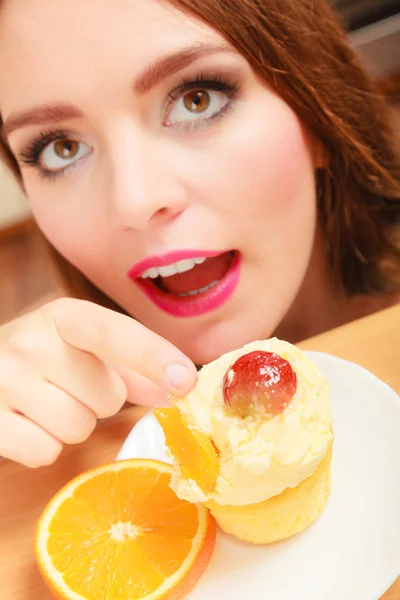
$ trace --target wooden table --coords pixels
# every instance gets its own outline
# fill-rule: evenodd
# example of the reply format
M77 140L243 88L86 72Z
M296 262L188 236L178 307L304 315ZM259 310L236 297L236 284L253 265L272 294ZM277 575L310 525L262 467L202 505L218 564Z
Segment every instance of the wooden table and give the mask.
M106 422L101 423L88 441L81 445L67 448L55 465L37 470L29 470L16 464L6 461L0 465L0 596L6 600L51 600L51 596L40 579L35 563L33 549L33 537L36 522L43 508L57 490L73 477L88 468L113 460L130 429L145 412L143 408L133 407L125 410ZM365 318L303 342L300 346L305 349L325 351L365 366L400 393L400 305ZM400 600L400 577L381 599L384 600Z

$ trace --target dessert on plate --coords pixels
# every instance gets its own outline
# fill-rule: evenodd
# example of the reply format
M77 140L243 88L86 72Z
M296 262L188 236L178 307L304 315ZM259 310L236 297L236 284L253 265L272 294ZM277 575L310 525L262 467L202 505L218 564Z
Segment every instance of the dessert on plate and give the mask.
M171 397L172 407L155 409L155 415L165 433L167 447L173 458L174 465L171 486L179 498L195 503L205 503L222 529L240 539L257 544L270 543L299 533L314 522L321 515L329 497L331 485L330 472L333 437L331 409L328 386L325 377L305 354L290 343L273 338L268 340L254 342L222 356L201 369L195 388L184 398Z

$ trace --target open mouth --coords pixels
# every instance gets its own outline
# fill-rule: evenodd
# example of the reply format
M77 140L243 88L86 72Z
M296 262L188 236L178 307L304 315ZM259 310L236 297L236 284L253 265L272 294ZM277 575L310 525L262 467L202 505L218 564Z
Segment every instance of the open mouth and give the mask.
M167 294L171 294L183 299L193 297L206 292L216 286L227 273L234 259L235 252L231 251L217 256L208 258L202 257L191 259L185 259L170 266L150 269L141 276L141 283L146 286L155 286L159 290ZM156 270L158 274L154 277ZM153 274L148 272L153 270ZM183 271L179 272L180 269L184 269Z
M192 316L213 310L219 306L231 296L238 282L240 261L240 253L234 250L211 256L196 256L192 258L185 258L165 266L151 267L132 279L158 307L175 316Z

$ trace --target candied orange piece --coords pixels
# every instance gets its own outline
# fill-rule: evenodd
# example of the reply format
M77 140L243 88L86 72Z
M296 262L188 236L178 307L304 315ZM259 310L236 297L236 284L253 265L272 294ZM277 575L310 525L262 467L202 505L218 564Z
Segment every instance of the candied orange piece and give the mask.
M184 477L195 481L198 486L204 493L209 494L213 492L215 488L219 472L219 458L218 453L213 443L205 433L194 427L188 424L184 416L178 408L156 408L154 413L164 432L166 439L166 443L180 468Z

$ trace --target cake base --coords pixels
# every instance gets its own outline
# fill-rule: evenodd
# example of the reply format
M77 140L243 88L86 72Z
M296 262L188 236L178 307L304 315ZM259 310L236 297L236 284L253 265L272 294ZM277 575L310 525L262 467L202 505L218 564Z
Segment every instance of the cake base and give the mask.
M223 531L234 536L239 539L256 544L268 544L294 535L304 530L318 519L325 507L331 492L331 469L332 443L325 456L318 466L314 474L294 488L288 488L280 494L260 503L240 506L220 505L212 501L205 503Z

